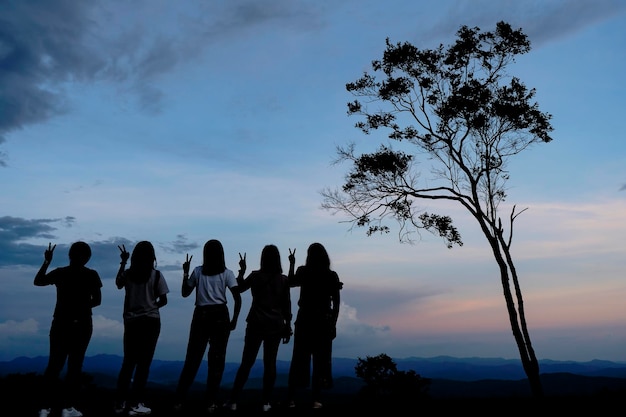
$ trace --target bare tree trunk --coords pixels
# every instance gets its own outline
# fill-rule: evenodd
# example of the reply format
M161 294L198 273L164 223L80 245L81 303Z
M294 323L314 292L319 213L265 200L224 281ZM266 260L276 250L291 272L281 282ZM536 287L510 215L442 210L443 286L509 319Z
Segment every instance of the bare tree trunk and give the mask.
M540 378L539 364L534 352L527 327L523 307L523 300L516 274L509 251L505 248L500 247L495 239L489 239L501 273L501 282L513 335L519 351L522 365L528 379L533 397L539 398L543 397L543 390ZM513 281L515 288L516 296L518 303L516 308L511 289L509 270L513 276ZM504 252L506 260L502 257Z

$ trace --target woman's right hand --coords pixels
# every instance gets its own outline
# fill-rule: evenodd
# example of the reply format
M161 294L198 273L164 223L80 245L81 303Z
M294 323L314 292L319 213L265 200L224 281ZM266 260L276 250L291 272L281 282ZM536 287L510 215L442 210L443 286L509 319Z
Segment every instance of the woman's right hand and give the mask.
M118 248L120 251L121 264L126 264L130 256L129 252L127 252L124 245L122 244L121 248L118 244Z
M187 253L186 255L186 260L183 264L183 271L185 275L188 275L190 267L190 263L192 259L193 255L190 257Z
M295 258L296 248L294 248L293 253L289 247L289 253L288 258L290 265L296 264L295 263Z
M246 260L246 253L244 252L243 258L240 252L239 254L240 260L239 259L239 264L240 270L245 272L247 267Z
M51 261L53 257L53 252L56 246L56 243L53 247L50 242L47 250L45 250L44 254L44 258L45 262L49 264Z

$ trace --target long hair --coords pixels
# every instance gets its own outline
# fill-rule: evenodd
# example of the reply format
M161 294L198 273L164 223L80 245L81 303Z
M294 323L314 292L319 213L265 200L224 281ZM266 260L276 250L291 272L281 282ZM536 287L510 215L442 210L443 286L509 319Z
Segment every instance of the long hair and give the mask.
M89 245L82 241L77 241L71 245L68 255L69 257L70 265L75 266L84 266L88 262L90 258L92 253Z
M260 266L260 271L267 273L281 273L283 272L281 263L280 254L278 249L275 245L271 244L265 246L262 251L261 255Z
M141 241L136 244L131 255L131 263L128 271L130 280L134 282L147 282L151 275L152 271L155 267L156 259L155 251L153 245L148 241Z
M220 240L212 239L205 243L203 250L203 254L202 275L209 276L217 275L225 271L226 269L224 250Z
M313 270L321 271L325 271L330 270L330 259L328 253L325 248L322 244L316 242L310 245L307 251L307 256L306 260L305 265Z

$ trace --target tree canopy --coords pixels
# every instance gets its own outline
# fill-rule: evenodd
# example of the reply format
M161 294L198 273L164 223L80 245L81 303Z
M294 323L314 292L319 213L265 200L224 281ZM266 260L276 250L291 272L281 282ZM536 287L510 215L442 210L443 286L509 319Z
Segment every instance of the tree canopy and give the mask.
M516 77L509 77L505 70L516 56L530 51L530 42L521 30L513 30L509 24L499 21L494 32L481 32L479 28L460 27L457 41L449 47L421 50L407 42L394 44L388 38L382 59L372 61L372 72L345 86L357 98L348 104L348 114L362 116L355 126L368 135L385 128L389 141L373 153L356 155L354 142L338 150L338 162L351 161L353 165L341 190L324 190L323 208L348 213L356 226L367 227L368 234L390 231L384 220L391 218L401 223L401 241L410 241L415 229L425 229L439 234L449 247L462 244L461 236L449 217L422 211L415 201L421 199L435 200L444 199L458 201L475 217L483 219L493 230L498 229L497 208L506 197L506 183L509 178L507 160L536 142L551 142L551 115L541 112L534 101L535 89L529 89ZM412 145L411 152L393 148L392 142ZM428 172L419 169L425 166Z

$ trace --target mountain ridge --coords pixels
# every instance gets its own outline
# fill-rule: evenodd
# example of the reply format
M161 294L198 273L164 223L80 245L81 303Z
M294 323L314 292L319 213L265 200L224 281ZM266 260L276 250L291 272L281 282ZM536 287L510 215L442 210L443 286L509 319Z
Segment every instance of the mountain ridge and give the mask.
M424 378L453 380L466 382L492 379L513 381L526 378L520 360L499 358L437 356L435 357L419 357L393 358L398 370L407 371L412 370ZM542 374L563 373L584 376L626 378L626 363L605 360L577 361L560 361L547 359L539 361ZM47 356L27 357L23 356L7 361L0 361L0 375L15 373L42 373L47 363ZM152 363L150 377L152 382L168 385L175 384L183 365L183 361L155 359ZM85 357L84 372L117 375L122 362L122 356L110 354L98 354ZM333 357L333 372L335 377L356 377L354 368L360 359ZM239 364L235 362L226 362L223 380L224 384L232 383ZM249 377L254 378L262 376L262 361L258 359L252 369ZM195 379L200 383L206 380L207 367L205 358ZM284 374L288 372L290 362L279 360L277 364L277 374Z
M500 358L460 358L444 356L429 358L408 357L410 358L393 359L400 371L414 370L421 377L429 380L428 397L436 401L492 401L512 401L528 400L532 398L529 384L519 361ZM598 360L584 362L544 360L540 362L542 384L546 398L565 399L570 403L574 401L604 401L609 398L623 401L626 397L626 363ZM356 377L354 367L359 359L345 358L333 358L334 387L326 394L328 399L338 404L357 401L364 385L364 381ZM89 376L90 386L109 394L114 392L118 373L122 362L122 357L117 355L101 354L85 358L83 370ZM174 393L184 361L153 360L148 384L151 392L159 393L155 400L165 401ZM0 380L12 390L16 379L38 378L43 372L47 363L47 356L22 357L0 362ZM261 360L257 360L251 371L246 388L247 392L261 391L263 369ZM204 391L208 365L204 359L189 393L200 399ZM276 387L277 393L286 390L289 361L278 361ZM226 392L230 391L239 363L227 362L221 388Z

